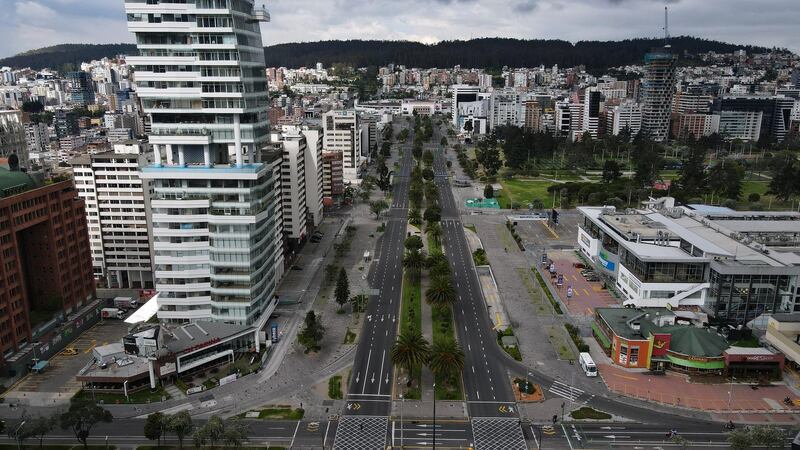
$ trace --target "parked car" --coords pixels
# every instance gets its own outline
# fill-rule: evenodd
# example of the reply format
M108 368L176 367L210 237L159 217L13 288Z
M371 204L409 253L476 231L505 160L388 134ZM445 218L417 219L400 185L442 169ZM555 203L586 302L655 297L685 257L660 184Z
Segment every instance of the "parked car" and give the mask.
M577 262L573 264L573 267L579 269L583 269L587 267L582 263L578 262Z

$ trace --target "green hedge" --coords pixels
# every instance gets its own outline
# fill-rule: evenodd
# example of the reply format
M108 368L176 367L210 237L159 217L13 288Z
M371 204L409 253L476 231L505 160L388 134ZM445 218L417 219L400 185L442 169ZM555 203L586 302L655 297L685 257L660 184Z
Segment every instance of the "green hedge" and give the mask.
M555 310L556 314L563 314L560 304L553 296L545 281L539 272L539 271L534 268L530 269L535 273L537 279L542 289Z

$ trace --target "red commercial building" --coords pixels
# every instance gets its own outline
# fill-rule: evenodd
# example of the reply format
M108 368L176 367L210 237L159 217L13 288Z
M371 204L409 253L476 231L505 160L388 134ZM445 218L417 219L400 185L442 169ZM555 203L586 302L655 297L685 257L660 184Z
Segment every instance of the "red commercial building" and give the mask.
M95 299L95 290L84 203L79 197L71 180L53 182L40 186L27 174L0 168L0 370L4 369L6 361L10 356L32 342L32 335L37 326L58 316L62 318Z

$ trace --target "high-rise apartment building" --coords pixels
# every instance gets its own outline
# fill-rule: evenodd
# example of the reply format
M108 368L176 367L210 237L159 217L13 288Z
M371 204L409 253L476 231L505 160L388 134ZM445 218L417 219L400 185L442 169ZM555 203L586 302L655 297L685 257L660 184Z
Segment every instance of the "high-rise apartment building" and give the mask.
M140 55L126 60L136 68L137 93L144 112L151 117L149 140L154 149L154 164L142 169L141 177L153 183L151 202L155 285L160 294L158 317L166 322L184 322L207 319L262 327L278 302L274 292L283 273L281 234L280 175L281 155L262 150L269 141L264 55L259 22L269 20L266 11L254 8L253 0L197 0L193 2L159 2L128 0L125 4L129 30L135 33Z
M306 140L302 133L296 128L289 128L280 133L272 133L272 140L277 150L282 153L281 176L281 185L282 193L281 197L283 216L283 232L288 244L288 249L292 249L306 237L308 230L308 214L305 177L305 155L308 150Z
M534 100L527 100L523 102L524 112L524 128L529 131L537 133L541 130L541 109L538 101Z
M147 220L150 214L150 182L139 177L139 169L152 163L153 155L145 152L145 144L134 141L116 143L111 152L80 156L70 162L79 196L85 200L94 276L109 288L132 289L150 289L154 287L152 271L151 248Z
M344 181L351 183L356 182L360 179L365 160L362 156L361 133L358 114L353 110L334 110L323 114L323 148L325 152L336 152L342 154L343 168Z
M581 132L584 133L588 132L594 140L598 137L600 125L600 115L602 99L602 94L597 87L590 87L585 90L583 108L583 122Z
M44 166L44 162L49 156L48 146L50 138L48 127L45 123L37 122L29 122L24 125L25 139L28 156L30 160Z
M323 204L326 206L331 206L339 204L342 200L345 188L344 183L342 154L337 152L325 152L322 154L323 160Z
M323 132L321 128L315 127L303 126L300 130L306 140L307 146L305 156L305 172L306 202L309 216L308 220L315 228L321 224L323 216L323 184L324 180L323 161Z
M79 197L71 181L62 181L40 186L26 173L0 169L0 287L0 368L9 356L32 342L33 331L39 326L56 317L63 318L94 299L95 287L92 272L84 203Z
M490 106L489 125L491 129L503 125L515 126L519 125L520 111L520 95L512 88L498 89L491 93L490 102Z
M29 163L28 160L28 150L26 140L25 129L22 123L22 115L19 111L13 110L0 110L0 158L6 158L12 154L17 155L20 167L27 168Z
M71 84L70 102L80 106L87 106L95 103L95 96L93 82L91 74L81 71L67 73L67 79Z
M54 113L53 120L53 124L57 137L60 138L79 134L78 119L77 115L74 111L66 109L57 109Z
M676 69L677 55L673 54L667 47L645 54L645 75L641 86L642 100L642 132L658 143L669 139L669 129L676 79Z

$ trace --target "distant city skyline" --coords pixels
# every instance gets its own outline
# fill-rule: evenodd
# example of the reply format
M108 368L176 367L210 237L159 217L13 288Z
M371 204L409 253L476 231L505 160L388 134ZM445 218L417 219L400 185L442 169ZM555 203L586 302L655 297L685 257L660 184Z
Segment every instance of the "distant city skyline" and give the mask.
M262 26L264 44L341 39L374 39L409 40L431 43L443 40L485 37L507 37L533 39L596 40L614 40L662 35L664 0L412 0L404 2L389 0L274 0L266 3L273 22ZM124 0L11 0L0 20L0 58L28 50L63 43L105 43L132 42L132 37L125 27ZM688 35L740 44L785 47L797 52L800 46L796 38L796 24L800 22L800 10L794 0L668 0L671 10L670 31L672 35Z

